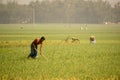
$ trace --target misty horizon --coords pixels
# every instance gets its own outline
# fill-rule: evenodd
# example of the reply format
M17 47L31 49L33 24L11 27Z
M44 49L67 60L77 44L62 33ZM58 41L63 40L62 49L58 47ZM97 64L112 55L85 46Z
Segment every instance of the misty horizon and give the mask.
M32 1L38 1L36 0L18 0L20 1L14 0L20 4L28 4ZM120 2L120 0L104 0L102 1L107 1L111 4L113 5L118 2ZM0 0L3 2L1 3L6 3L10 1L15 1L13 0ZM37 0L40 1L44 1L42 0Z

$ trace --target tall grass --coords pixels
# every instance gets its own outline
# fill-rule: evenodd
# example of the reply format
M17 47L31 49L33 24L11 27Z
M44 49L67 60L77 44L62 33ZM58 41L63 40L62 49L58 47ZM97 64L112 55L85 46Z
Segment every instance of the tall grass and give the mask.
M71 26L67 26L64 24L49 24L36 25L34 28L30 25L24 25L24 27L21 31L20 26L20 25L15 24L17 25L0 25L0 75L0 79L3 80L119 80L120 78L120 53L120 48L119 50L120 44L120 27L117 25L88 25L88 30L85 30L81 31L80 28L84 24L78 25L80 24L71 24ZM36 59L27 59L27 56L30 52L30 45L33 39L42 35L45 34L46 40L43 45L43 54L49 59L47 60L43 58L45 57L40 56ZM73 43L70 40L67 42L64 41L67 36L73 37L74 36L80 39L80 43L77 42ZM90 33L94 33L92 34L95 35L97 40L97 44L91 44L89 43L89 39ZM60 27L55 27L58 26ZM39 50L39 45L38 48Z

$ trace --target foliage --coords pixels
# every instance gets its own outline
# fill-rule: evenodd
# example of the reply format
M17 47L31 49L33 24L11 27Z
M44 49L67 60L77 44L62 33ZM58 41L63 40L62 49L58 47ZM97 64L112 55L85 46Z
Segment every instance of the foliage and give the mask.
M21 5L16 2L10 2L7 4L0 4L0 23L98 23L109 22L113 22L117 23L120 22L120 15L119 17L120 11L119 2L114 5L114 7L111 6L108 2L100 0L93 1L89 0L86 1L82 0L55 0L51 1L47 0L40 1L36 0L35 2L31 2L27 5Z

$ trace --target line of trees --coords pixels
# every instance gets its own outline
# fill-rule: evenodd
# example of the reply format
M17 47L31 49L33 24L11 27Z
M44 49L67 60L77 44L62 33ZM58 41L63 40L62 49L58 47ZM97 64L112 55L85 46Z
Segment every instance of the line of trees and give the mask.
M113 6L110 5L109 2L104 1L100 0L94 1L86 0L88 1L80 0L46 0L40 1L36 0L35 2L31 2L27 5L23 4L25 5L18 4L16 1L7 2L9 3L5 4L0 3L0 23L4 24L13 23L101 23L106 22L119 23L120 21L120 2L117 3Z

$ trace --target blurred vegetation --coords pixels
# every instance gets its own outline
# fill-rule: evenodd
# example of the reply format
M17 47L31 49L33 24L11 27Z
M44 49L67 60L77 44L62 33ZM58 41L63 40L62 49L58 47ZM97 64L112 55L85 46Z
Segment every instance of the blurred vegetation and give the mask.
M0 80L120 80L120 34L120 26L117 24L109 25L101 24L103 25L88 24L87 26L83 24L71 24L69 27L68 24L37 24L33 28L33 25L27 24L22 25L20 24L0 24ZM49 59L47 60L43 58L43 57L38 54L40 56L36 59L27 59L27 57L30 52L30 45L34 38L42 36L43 35L43 33L46 38L46 40L43 44L43 49L42 47L43 54ZM96 38L97 43L95 44L90 44L89 41L89 37L93 34ZM72 43L70 38L72 37L76 37L76 38L80 39L80 43L76 42ZM69 39L67 43L65 40L69 35ZM86 31L85 27L89 28ZM81 30L81 25L83 28L83 30ZM22 26L23 28L20 27ZM38 48L39 50L39 45Z
M0 23L105 23L103 22L119 23L120 21L120 2L117 3L113 6L110 5L109 2L100 0L93 1L87 0L53 0L54 1L46 0L40 1L36 0L35 2L31 2L27 5L18 4L16 0L12 0L14 1L9 1L7 2L9 3L5 4L0 3Z

